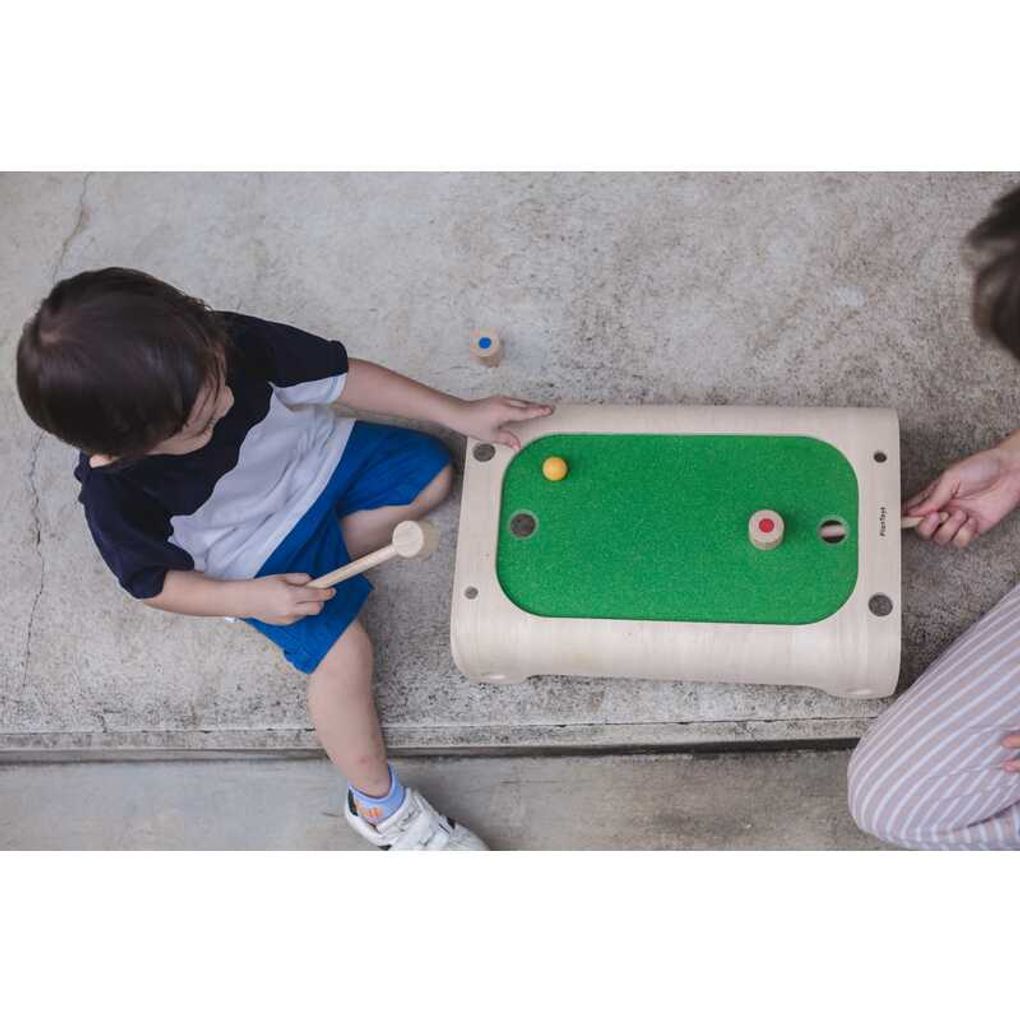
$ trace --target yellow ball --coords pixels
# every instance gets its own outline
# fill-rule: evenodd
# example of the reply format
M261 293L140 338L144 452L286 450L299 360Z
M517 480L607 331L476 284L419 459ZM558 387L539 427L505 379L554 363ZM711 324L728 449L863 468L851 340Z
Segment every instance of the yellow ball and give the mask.
M542 466L542 471L545 478L551 481L559 481L566 477L568 470L567 462L563 458L556 456L552 456L545 459Z

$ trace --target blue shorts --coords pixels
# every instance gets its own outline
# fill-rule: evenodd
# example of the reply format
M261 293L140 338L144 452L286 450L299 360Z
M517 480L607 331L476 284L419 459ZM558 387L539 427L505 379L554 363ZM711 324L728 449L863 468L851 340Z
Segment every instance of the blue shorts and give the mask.
M357 421L353 428L339 463L321 495L261 567L257 576L297 572L319 577L351 561L338 520L351 513L390 505L409 505L452 459L441 442L429 435L405 428ZM334 598L323 603L322 613L302 618L289 625L271 625L247 617L245 621L280 646L287 660L303 673L312 673L343 632L356 617L373 586L363 574L338 584Z

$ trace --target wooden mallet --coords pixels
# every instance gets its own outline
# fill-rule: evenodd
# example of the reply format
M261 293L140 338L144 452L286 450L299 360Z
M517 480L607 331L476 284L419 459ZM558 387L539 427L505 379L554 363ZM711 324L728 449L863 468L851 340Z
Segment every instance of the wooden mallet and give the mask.
M359 558L333 571L308 582L307 586L320 589L329 588L395 557L425 559L436 550L439 540L439 532L435 525L428 521L405 521L396 525L389 545Z

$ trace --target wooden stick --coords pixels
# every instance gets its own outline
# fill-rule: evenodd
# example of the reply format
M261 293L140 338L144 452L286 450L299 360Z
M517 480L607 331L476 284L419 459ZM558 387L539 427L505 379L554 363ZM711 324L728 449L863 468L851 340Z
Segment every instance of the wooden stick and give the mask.
M313 588L322 589L331 587L387 561L397 555L396 549L390 544L383 548L359 558L344 566L310 581L307 586Z
M305 586L320 589L329 588L395 557L425 559L433 553L438 545L439 533L435 525L427 521L404 521L395 526L391 544L359 558L333 571L312 580Z
M901 529L913 529L925 519L923 516L910 516L901 518ZM939 512L940 524L945 522L949 516L946 511Z
M843 525L839 524L823 525L819 530L819 535L823 538L843 538L846 534L846 530Z
M840 538L845 536L846 532L843 526L838 524L826 525L819 529L819 533L822 538ZM925 519L923 517L903 517L901 520L901 529L905 530L914 528ZM940 513L940 524L948 518L949 514L944 511Z

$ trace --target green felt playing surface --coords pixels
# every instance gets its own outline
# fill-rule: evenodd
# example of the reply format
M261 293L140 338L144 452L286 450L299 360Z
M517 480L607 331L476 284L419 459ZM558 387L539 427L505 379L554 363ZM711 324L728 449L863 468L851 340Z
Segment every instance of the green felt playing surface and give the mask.
M542 616L655 620L801 624L827 618L847 600L856 585L858 557L858 489L854 469L833 446L807 436L562 434L545 436L526 446L506 468L501 499L496 575L508 597L523 610ZM765 552L754 547L748 537L748 519L759 509L773 509L785 519L785 537L780 547ZM551 455L565 458L569 473L563 481L549 482L542 474L542 461ZM817 529L827 520L837 520L847 526L848 536L835 545L822 540Z

